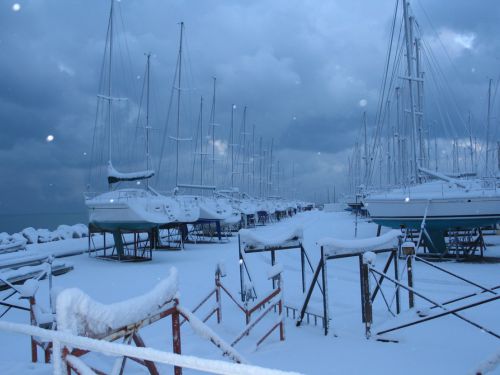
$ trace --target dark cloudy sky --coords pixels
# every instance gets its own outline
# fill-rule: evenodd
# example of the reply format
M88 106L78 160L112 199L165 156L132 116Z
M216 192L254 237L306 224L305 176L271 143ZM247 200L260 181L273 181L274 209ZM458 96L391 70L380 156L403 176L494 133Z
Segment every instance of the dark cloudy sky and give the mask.
M367 110L369 118L374 118L395 0L256 0L252 1L122 0L119 5L124 22L133 76L142 77L144 69L144 52L152 51L155 92L154 118L163 126L175 65L180 21L185 21L189 64L195 100L203 94L208 109L211 98L211 76L217 76L217 122L221 123L221 139L226 137L231 104L237 104L236 115L240 122L242 106L248 106L248 125L255 124L257 136L262 136L266 145L274 138L275 156L283 168L283 185L290 179L292 162L299 185L296 192L304 199L324 199L327 186L336 186L338 191L345 189L347 157L359 132L363 110ZM10 214L57 213L84 213L83 193L85 189L99 78L109 6L107 0L1 0L0 5L0 160L0 221L7 229ZM436 51L436 56L443 56L442 67L461 107L471 109L478 127L484 125L488 77L498 79L500 71L500 2L493 0L414 0L412 6L429 44L439 50L445 45L446 53ZM55 136L53 143L45 141L49 133ZM367 107L359 106L364 98Z

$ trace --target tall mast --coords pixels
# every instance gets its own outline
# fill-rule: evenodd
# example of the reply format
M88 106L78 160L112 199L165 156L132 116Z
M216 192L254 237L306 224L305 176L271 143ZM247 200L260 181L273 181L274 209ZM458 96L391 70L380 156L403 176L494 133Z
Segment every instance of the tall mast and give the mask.
M112 60L113 40L113 24L114 4L114 0L111 0L110 12L109 19L109 55L108 78L108 158L110 165L112 158L112 138L111 109L112 106L111 93L112 88L111 83Z
M262 193L263 175L263 155L262 144L263 140L261 135L259 138L259 197L262 197Z
M471 166L471 172L474 172L476 168L474 164L474 155L473 140L472 136L471 117L471 113L469 109L468 116L468 121L469 141L469 150Z
M255 124L253 124L252 131L252 159L251 157L252 163L252 194L254 194L255 190Z
M203 155L204 157L203 150L203 97L201 97L200 100L200 185L203 185L203 176L204 172L203 167Z
M428 166L424 163L425 157L424 147L423 128L423 74L421 71L420 43L420 38L415 38L415 50L416 54L415 58L416 64L416 74L417 80L416 84L417 88L417 110L416 115L418 115L418 121L419 152L419 165L423 165ZM413 25L414 18L410 17L412 23Z
M217 77L213 76L213 91L212 106L211 115L212 137L212 182L215 187L215 125L216 127L215 118L215 112L216 106L215 108L216 100L216 78Z
M492 79L489 79L488 97L487 118L486 140L486 153L485 162L486 176L490 175L489 174L489 154L490 132L491 104L491 95Z
M151 128L149 124L149 115L150 93L150 62L151 52L146 54L147 59L146 80L147 87L146 96L146 124L145 128L146 132L146 168L149 172L150 168L150 139L149 141L150 135L150 130ZM149 187L149 179L146 179L146 186Z
M365 185L368 185L368 158L368 154L367 135L366 112L364 110L363 115L363 119L364 139L364 156L363 156L365 161L364 180Z
M178 71L177 104L177 121L176 126L177 124L176 139L176 170L175 185L178 186L179 168L179 151L180 129L180 111L181 89L181 84L182 62L182 48L183 36L184 22L180 22L180 37L179 41L178 64Z
M243 155L242 156L242 162L243 160L242 167L242 189L246 188L245 187L245 177L246 169L245 171L246 155L246 116L247 108L245 105L243 113L243 129L242 136L243 134L242 151Z
M411 150L412 148L413 168L415 183L419 180L417 155L416 150L417 147L416 142L417 142L416 129L417 128L415 107L414 103L413 82L415 79L413 76L413 72L412 33L412 23L409 14L407 1L403 0L403 8L405 32L407 67L408 79L410 102L410 106L412 130L413 140Z
M273 180L272 182L273 170L273 150L274 138L271 139L270 154L270 162L269 181L269 187L268 195L270 195L269 193L272 193L272 186Z
M231 106L231 122L230 126L231 126L230 131L231 137L230 135L231 149L231 188L235 187L234 186L234 112L235 106L233 103Z

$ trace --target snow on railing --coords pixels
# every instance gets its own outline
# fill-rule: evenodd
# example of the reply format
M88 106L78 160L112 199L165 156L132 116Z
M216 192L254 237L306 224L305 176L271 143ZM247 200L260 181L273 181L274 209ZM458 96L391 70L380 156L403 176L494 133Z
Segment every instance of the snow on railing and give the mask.
M386 244L391 243L397 238L402 236L401 230L392 230L380 236L360 239L351 239L349 240L333 238L324 238L317 241L318 245L325 248L328 254L337 254L345 252L362 251L369 251Z
M214 360L162 351L152 348L136 347L120 343L103 341L59 331L49 330L30 325L0 321L0 330L15 333L24 334L30 336L37 336L48 342L53 342L54 360L54 375L62 375L65 371L60 351L61 346L77 347L81 349L100 353L111 356L123 356L146 360L159 363L191 369L214 374L241 375L252 375L256 374L267 375L297 375L300 373L294 372L289 372L250 365L230 363L218 360ZM73 362L72 357L68 361Z

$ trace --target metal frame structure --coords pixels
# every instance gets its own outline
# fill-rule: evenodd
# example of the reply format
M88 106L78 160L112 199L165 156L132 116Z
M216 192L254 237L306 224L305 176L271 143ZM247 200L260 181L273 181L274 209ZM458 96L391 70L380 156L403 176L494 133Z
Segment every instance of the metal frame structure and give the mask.
M88 241L88 251L89 255L94 254L97 258L110 260L135 262L152 260L152 251L155 247L157 240L157 236L158 228L153 228L149 230L132 230L126 229L106 230L89 223L88 228L89 232ZM99 234L103 236L103 248L97 248L93 241L93 234ZM114 242L112 246L107 246L106 237L108 233L112 234ZM126 234L132 234L133 238L132 242L127 242L125 238ZM141 234L147 234L147 239L141 239ZM128 247L132 244L132 248ZM111 249L110 253L107 252Z
M325 246L320 246L321 257L316 268L305 298L296 326L300 326L307 312L307 308L314 290L317 284L322 296L324 336L329 335L330 315L328 297L328 289L327 264L329 260L333 260L351 257L358 257L359 263L361 299L362 321L365 325L366 329L366 337L370 336L370 328L373 320L371 305L375 299L379 292L383 297L387 307L391 311L386 299L381 289L382 282L387 278L386 274L393 262L395 280L399 280L398 272L398 248L392 248L372 250L370 251L376 254L385 253L391 253L378 280L376 278L377 286L371 294L368 273L365 262L363 260L363 251L344 252L336 254L328 254L325 250ZM401 310L400 302L399 287L396 286L395 294L396 304L396 314L399 314ZM321 283L317 282L321 273ZM412 275L410 273L407 278L411 279ZM410 307L413 307L412 302L410 302ZM409 270L412 270L410 265Z
M249 307L247 303L241 304L237 300L229 290L221 281L221 278L225 276L222 271L221 267L217 267L215 274L215 287L210 292L192 311L194 313L196 312L215 295L216 304L201 321L204 323L209 320L215 313L219 325L222 321L222 305L221 300L223 291L235 305L244 313L246 326L240 334L231 342L230 346L234 347L239 342L250 333L250 332L264 317L277 308L279 314L281 318L259 339L256 345L258 347L274 330L279 329L280 341L284 341L285 337L284 324L282 315L284 306L283 293L283 284L281 271L269 277L277 285L271 292L256 303ZM259 316L252 321L252 314L265 309ZM187 317L181 324L186 323Z

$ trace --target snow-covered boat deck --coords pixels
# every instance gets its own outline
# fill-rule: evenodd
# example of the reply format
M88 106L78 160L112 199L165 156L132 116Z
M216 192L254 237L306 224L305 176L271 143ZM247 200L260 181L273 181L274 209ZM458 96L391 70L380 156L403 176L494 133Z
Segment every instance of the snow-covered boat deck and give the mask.
M272 321L273 317L258 330L242 340L235 348L254 365L311 374L333 374L337 373L358 374L463 374L472 373L491 357L498 355L500 346L497 339L469 325L453 316L444 317L393 333L390 337L400 341L396 344L367 340L364 335L364 326L361 322L359 267L357 258L347 258L333 261L328 268L331 324L332 335L325 337L320 326L308 325L297 327L292 319L286 319L286 341L280 342L277 334L272 335L255 351L255 343ZM180 300L183 306L193 308L214 286L214 273L218 263L224 262L227 275L222 281L236 296L239 290L238 237L234 235L228 243L200 244L187 244L185 250L176 252L156 251L151 262L135 263L121 263L102 261L84 254L76 255L68 259L74 266L74 271L53 279L56 288L78 287L96 300L108 304L144 294L169 274L170 266L178 269ZM302 213L278 223L254 229L261 235L270 237L285 232L292 226L302 226L304 235L304 245L315 266L319 258L318 240L327 237L350 239L354 237L354 217L346 213L312 211ZM30 363L29 337L0 332L0 374L51 374L51 365ZM414 268L415 288L429 297L443 301L479 290L416 261ZM301 305L300 253L296 251L283 251L276 254L277 262L284 266L285 301L291 305ZM499 285L500 263L467 263L445 262L441 266L488 287ZM210 327L229 343L244 327L244 319L234 305L222 298L222 324L218 325L213 317L208 323ZM182 327L182 353L214 359L223 359L218 349L198 336L187 325ZM416 318L416 311L408 311L406 294L401 292L403 313L394 319L388 312L381 298L374 305L374 324L372 332ZM461 314L496 332L500 332L500 301L465 310ZM271 261L268 253L247 255L257 293L263 294L271 289L267 274ZM142 335L147 345L158 349L170 351L170 326L166 321L143 329ZM80 249L85 240L69 240L39 245L45 254L52 245L56 251ZM360 220L358 224L358 238L375 237L377 225ZM488 247L485 256L500 256L500 236L487 236L485 242L496 245ZM29 315L23 311L10 311L1 319L14 322L29 323ZM82 359L98 364L101 369L111 369L114 360L90 354ZM42 280L38 299L47 305L48 282ZM128 360L125 373L144 373L144 369ZM375 264L379 268L383 266L386 256L379 255ZM394 287L387 283L384 290L389 296ZM417 298L417 308L430 305ZM171 368L159 366L161 373L171 373ZM321 302L316 295L311 302L319 307ZM36 254L37 246L32 244L28 251ZM312 274L308 272L307 279L311 280Z

